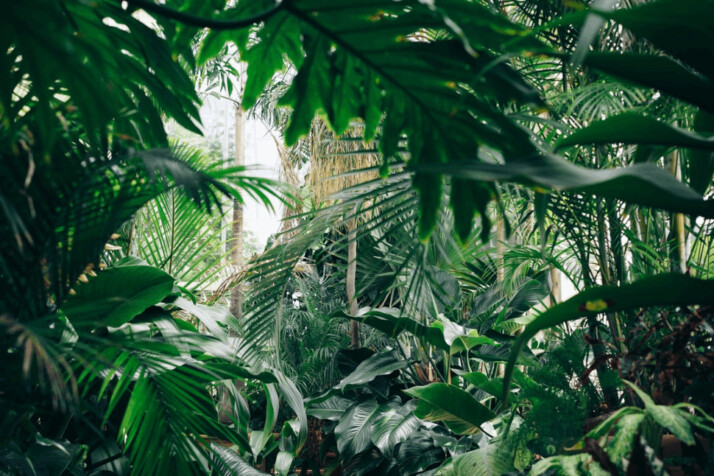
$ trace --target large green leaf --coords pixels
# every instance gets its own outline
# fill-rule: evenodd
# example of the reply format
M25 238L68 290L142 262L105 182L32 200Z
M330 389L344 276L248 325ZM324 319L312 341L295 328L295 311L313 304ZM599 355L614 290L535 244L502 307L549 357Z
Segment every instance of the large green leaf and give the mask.
M360 310L356 316L352 316L341 311L334 315L338 316L353 319L381 331L394 338L402 332L408 332L424 342L432 345L445 352L453 354L472 348L478 345L496 345L493 340L484 336L479 336L475 330L465 328L445 318L440 319L429 326L420 323L409 317L401 317L399 310L385 308L371 309L364 308Z
M710 49L699 46L710 44L714 38L708 20L714 13L714 7L710 1L688 0L658 0L611 12L595 11L598 15L616 21L640 38L646 39L675 58L662 55L633 53L589 52L584 62L613 76L658 89L663 92L714 112L714 102L711 95L714 88L714 69L712 65L714 57ZM586 12L560 18L555 22L579 23L584 19Z
M496 417L492 411L483 405L468 393L458 387L442 383L434 383L426 386L414 387L404 391L408 394L420 400L414 413L420 418L428 421L437 422L443 421L455 434L474 434L479 432L482 424Z
M712 184L712 178L714 174L714 151L698 149L689 149L685 153L687 169L690 186L699 193L705 194L707 190ZM695 117L693 128L698 134L705 134L710 137L714 134L714 115L700 110Z
M254 459L258 456L269 440L273 438L273 431L278 419L279 403L279 398L274 385L270 384L263 384L266 396L265 422L262 431L253 430L250 436L250 446Z
M367 449L371 444L372 428L376 420L380 415L382 408L375 400L370 400L363 403L356 404L347 411L335 428L335 434L340 457L345 461L349 461L357 454Z
M590 52L584 61L586 65L594 67L615 77L634 82L641 85L657 89L662 92L708 110L710 112L714 112L714 100L712 96L714 89L714 83L710 80L693 71L682 64L666 56L629 53Z
M371 437L371 441L380 451L384 455L388 457L391 455L396 445L409 438L422 424L420 420L413 413L416 407L416 400L411 400L400 407L389 407L387 411L383 412L375 423Z
M280 446L280 450L277 457L276 468L279 474L284 475L288 474L292 462L302 449L307 439L308 427L307 416L301 393L295 384L280 371L273 370L278 380L278 385L283 397L295 415L295 418L285 422L281 433Z
M77 286L75 295L70 296L62 307L62 311L69 317L75 327L98 325L117 327L129 321L151 306L157 304L173 291L174 278L159 269L148 266L123 266L104 270L87 282Z
M213 305L209 306L192 302L184 298L180 297L171 301L171 305L175 306L197 318L203 326L205 326L210 335L223 341L228 343L228 334L227 330L235 330L239 329L239 324L236 318L225 308L219 305Z
M428 469L432 468L431 472L437 464L443 461L446 455L446 450L435 440L433 431L423 430L414 433L412 436L400 444L395 450L395 457L399 466L400 474L429 474Z
M513 453L518 440L514 437L509 440L494 442L476 450L457 456L453 458L436 472L434 476L456 476L465 475L482 476L501 475L514 470L514 457Z
M5 33L2 39L3 50L8 51L11 68L4 69L0 81L3 86L0 102L9 126L20 127L19 117L26 113L27 100L13 94L16 82L23 81L30 94L39 100L30 102L31 115L39 121L40 146L45 154L64 128L56 114L59 110L80 120L89 140L96 144L108 125L113 122L113 134L116 138L153 147L166 145L166 136L160 116L164 111L184 127L199 134L198 97L186 72L172 54L168 41L156 31L132 15L132 11L111 2L56 4L45 5L42 1L29 0L24 2L9 4L0 22L0 27ZM32 18L32 12L41 14Z
M444 351L448 352L449 348L449 344L445 342L443 330L422 324L408 317L400 317L398 310L382 308L375 309L363 308L354 317L344 312L338 312L336 316L352 319L379 330L391 337L395 338L400 334L405 331L430 344Z
M448 346L448 350L449 354L455 354L472 348L481 345L498 345L491 338L484 336L479 336L477 331L473 329L468 329L449 320L442 316L437 320L435 320L430 327L441 330L445 341Z
M558 141L555 148L561 148L581 144L605 144L614 143L637 144L659 145L671 147L684 147L714 150L714 139L702 136L674 126L669 125L654 118L633 112L626 112L591 124Z
M653 44L704 74L710 79L714 79L714 53L710 48L702 47L696 45L710 45L714 39L714 33L711 28L710 20L714 15L714 5L711 1L689 0L658 0L641 4L631 8L617 10L607 15L612 19L623 25L639 37L645 38Z
M336 395L335 395L325 400L309 404L306 409L307 415L315 417L321 420L337 421L343 416L345 412L354 402L353 400Z
M76 473L81 466L81 463L86 456L87 447L79 444L73 444L66 440L51 440L36 433L35 440L26 453L27 458L32 462L34 472L31 474L53 474Z
M693 445L696 443L689 420L683 416L680 409L670 406L660 405L656 405L650 396L633 384L627 381L624 382L634 391L645 405L645 412L650 417L658 424L669 431L684 443L688 445Z
M236 451L230 448L226 448L213 442L210 449L215 453L214 462L215 469L221 472L215 474L229 474L237 476L263 476L268 474L258 470L243 460Z
M503 395L503 387L502 380L499 378L490 379L484 374L480 372L472 372L461 375L464 380L491 395L497 398L501 398Z
M610 458L616 465L621 466L621 462L627 460L632 450L635 438L639 438L640 431L640 427L646 415L641 414L631 414L624 416L617 422L612 440L607 444L607 451Z
M595 316L601 313L657 306L707 304L714 304L714 280L702 280L679 274L669 273L642 279L634 283L617 286L608 286L594 287L581 292L572 298L547 310L527 326L514 344L504 375L504 400L507 398L511 378L518 355L525 344L540 331L574 319L590 316Z
M701 195L675 179L671 174L652 164L638 164L628 167L596 170L580 167L556 156L546 155L531 161L513 162L504 165L484 164L473 162L464 162L457 165L432 166L421 170L432 170L451 175L483 181L493 181L510 182L552 190L590 193L608 198L619 199L629 203L710 218L714 218L714 201L702 199Z
M388 375L394 372L402 369L409 365L408 361L403 359L397 351L389 351L376 354L361 362L353 372L341 380L333 389L334 390L343 392L347 390L361 386L370 382L380 376Z

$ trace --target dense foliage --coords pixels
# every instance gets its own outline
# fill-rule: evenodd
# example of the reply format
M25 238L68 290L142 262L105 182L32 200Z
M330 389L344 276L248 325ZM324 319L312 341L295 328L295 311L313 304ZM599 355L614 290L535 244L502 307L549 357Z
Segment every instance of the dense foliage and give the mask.
M349 474L664 474L670 470L702 475L714 470L710 449L714 427L714 287L712 178L714 174L714 0L557 2L538 0L291 0L275 1L27 0L6 5L0 22L3 62L0 78L0 339L0 474L252 474L320 471ZM245 167L218 162L201 150L168 140L166 122L200 135L199 85L215 96L227 95L285 139L280 151L286 178L307 164L312 178L291 187L246 175ZM226 199L241 203L248 195L272 208L272 197L291 207L282 232L242 271L226 277ZM231 289L245 292L241 312L233 316L223 305ZM565 283L576 291L563 301Z

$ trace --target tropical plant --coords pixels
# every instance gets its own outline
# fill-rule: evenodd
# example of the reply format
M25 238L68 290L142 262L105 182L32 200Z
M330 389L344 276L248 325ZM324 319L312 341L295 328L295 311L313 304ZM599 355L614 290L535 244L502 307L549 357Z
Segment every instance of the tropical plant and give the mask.
M190 162L169 150L161 117L168 114L185 127L198 132L197 98L193 85L177 58L177 45L113 2L54 4L29 2L11 6L2 20L6 67L3 76L0 176L2 181L0 228L9 239L0 244L0 280L5 290L0 298L2 352L8 356L2 371L2 470L18 474L94 473L105 470L137 474L204 473L210 471L208 438L220 437L248 450L247 439L218 422L210 386L253 375L235 361L223 329L237 327L227 312L200 307L175 286L175 277L137 260L118 261L107 244L138 210L153 199L177 201L206 213L219 206L219 193L241 199L243 193L275 194L265 181L242 176L243 170ZM176 314L189 313L213 331L211 335L202 334ZM184 262L171 269L184 277ZM168 258L184 259L173 248ZM264 374L258 380L276 381L272 375Z
M290 326L302 320L328 330L344 323L325 319L332 306L306 306L307 314L290 313L292 291L305 283L296 271L333 234L315 265L336 264L332 279L350 284L336 314L374 329L395 351L336 353L354 364L334 386L331 375L314 387L296 379L304 390L320 390L305 401L310 412L331 422L324 428L348 471L471 473L477 472L603 470L611 473L658 470L657 439L648 431L659 426L689 444L711 429L711 419L691 402L706 393L712 344L704 326L714 294L711 259L714 83L710 0L596 1L589 5L534 0L490 1L440 0L429 2L282 0L189 2L140 0L45 3L35 0L10 5L0 23L5 53L1 98L0 228L10 239L0 243L2 346L12 358L2 377L14 391L1 394L8 414L2 464L21 470L117 470L125 453L134 472L209 472L212 468L247 473L271 452L278 473L288 474L306 441L307 416L298 387L282 371L299 377L301 358L280 346L296 340ZM240 323L216 309L200 307L167 273L103 249L146 203L144 216L181 206L169 236L185 236L187 247L161 246L144 255L199 291L210 266L190 263L209 243L210 221L186 211L187 204L208 210L221 206L217 194L253 193L267 202L268 184L242 176L243 169L190 164L168 152L163 116L197 133L198 99L187 70L216 69L222 85L234 71L219 66L235 50L247 65L243 107L275 104L291 111L269 115L290 147L303 139L301 154L314 164L344 161L330 168L353 186L336 188L325 207L318 200L247 270L225 285L245 284L251 300ZM254 378L266 396L264 425L249 434L243 397L229 384L236 410L232 429L216 424L210 386L235 377ZM543 422L548 405L572 410L573 423L557 439ZM283 423L278 449L268 443L277 416L277 387L294 413ZM645 405L641 411L623 378L647 383L654 371L668 384L632 390ZM604 412L616 412L594 430L577 427ZM577 289L571 299L558 298L561 275ZM178 313L201 320L211 335L198 334ZM235 444L240 457L208 440L216 435ZM52 405L73 418L59 423L49 416ZM181 226L204 230L205 236L173 233ZM653 346L656 355L647 362L637 342ZM551 380L535 383L535 377L557 368ZM675 365L687 366L680 380L671 377ZM383 439L404 423L411 431ZM308 303L323 290L305 287ZM607 441L614 424L622 435ZM642 326L654 329L638 341Z

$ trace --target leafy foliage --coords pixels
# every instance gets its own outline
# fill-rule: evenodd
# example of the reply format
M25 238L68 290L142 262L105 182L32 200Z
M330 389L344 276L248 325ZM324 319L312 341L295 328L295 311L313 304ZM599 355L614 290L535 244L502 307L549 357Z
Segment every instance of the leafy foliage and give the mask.
M648 392L620 380L633 376L637 383L670 375L676 365L698 358L697 372L711 363L711 337L692 336L714 303L711 276L713 59L710 0L597 2L577 10L572 3L522 0L504 2L305 0L233 2L76 1L51 4L32 0L9 5L0 21L5 68L0 76L0 229L8 239L0 243L0 349L8 360L2 371L0 470L18 472L257 473L253 465L270 461L279 475L291 472L307 440L309 415L323 419L324 443L348 474L481 473L516 471L579 473L648 474L666 470L657 451L663 431L691 446L712 430L712 418L693 402L710 387L692 369ZM233 52L232 42L248 66L241 106L286 107L290 113L269 112L289 146L299 143L306 160L378 157L380 166L345 172L366 178L318 203L241 275L231 277L220 289L244 282L249 297L243 321L197 301L221 258L214 219L202 213L221 208L220 194L239 200L247 193L269 206L271 195L281 195L273 182L244 177L244 169L208 163L187 148L170 147L162 121L169 117L188 130L199 132L198 96L189 74ZM357 298L326 303L316 288L345 279L358 248ZM248 436L249 405L233 383L242 378L265 393L264 425ZM333 314L367 325L370 349L341 350L344 321L328 319ZM643 323L656 323L640 341L659 339L653 366L638 365L634 336ZM220 386L231 396L232 427L219 423L214 395ZM573 416L559 436L547 422L550 407ZM108 244L121 229L128 232L126 251ZM225 78L239 70L230 67L217 74L229 95L235 87ZM579 292L561 303L562 276ZM293 353L283 348L304 336L315 339ZM315 134L317 116L335 135ZM348 304L368 307L355 316L340 310ZM592 428L580 428L604 411L612 412ZM293 414L280 418L280 397ZM119 256L137 251L147 262ZM305 377L324 365L324 375ZM277 426L280 441L268 443ZM336 153L326 143L345 146Z

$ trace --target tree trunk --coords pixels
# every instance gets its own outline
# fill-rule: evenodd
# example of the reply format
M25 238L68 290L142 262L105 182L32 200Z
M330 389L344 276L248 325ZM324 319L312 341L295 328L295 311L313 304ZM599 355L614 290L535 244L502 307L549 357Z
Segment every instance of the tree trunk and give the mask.
M503 282L505 275L504 257L505 251L505 222L504 224L505 217L497 216L496 223L496 234L497 238L496 249L496 272L497 282L499 283ZM505 374L505 364L498 364L496 372L498 377L503 377Z
M550 267L550 275L552 286L550 294L551 307L556 305L562 301L562 289L561 284L560 271L554 267Z
M670 246L669 254L670 260L670 270L673 272L686 273L687 252L686 247L686 236L685 219L683 213L672 213L670 217L670 233L668 239ZM681 181L681 171L679 163L678 151L674 150L669 158L670 173Z
M234 273L241 272L243 265L243 218L244 212L242 203L234 199L233 204L232 238L231 243L231 265ZM242 108L236 104L235 109L235 165L240 167L245 165L245 150L243 138L244 120L244 116ZM242 286L239 282L231 291L229 311L239 320L242 318Z
M496 252L497 256L497 260L496 264L497 268L497 281L501 283L504 279L505 273L504 261L505 247L505 234L504 217L498 217L496 222L497 246Z
M348 223L348 260L346 280L346 288L350 314L355 315L358 310L358 305L356 295L356 274L357 252L356 227L355 218ZM350 320L351 347L355 349L360 347L360 330L358 321Z
M232 238L229 244L231 273L235 274L241 272L243 265L243 204L234 199L233 203L232 226ZM235 166L241 166L245 165L245 150L243 137L244 121L244 114L240 105L235 105ZM232 399L228 388L221 387L218 409L219 419L222 423L229 424L238 416L234 415ZM229 312L235 316L237 320L242 320L242 286L239 281L231 290L230 295ZM244 383L240 380L234 380L235 389L241 389ZM236 337L235 331L231 330L228 335Z

